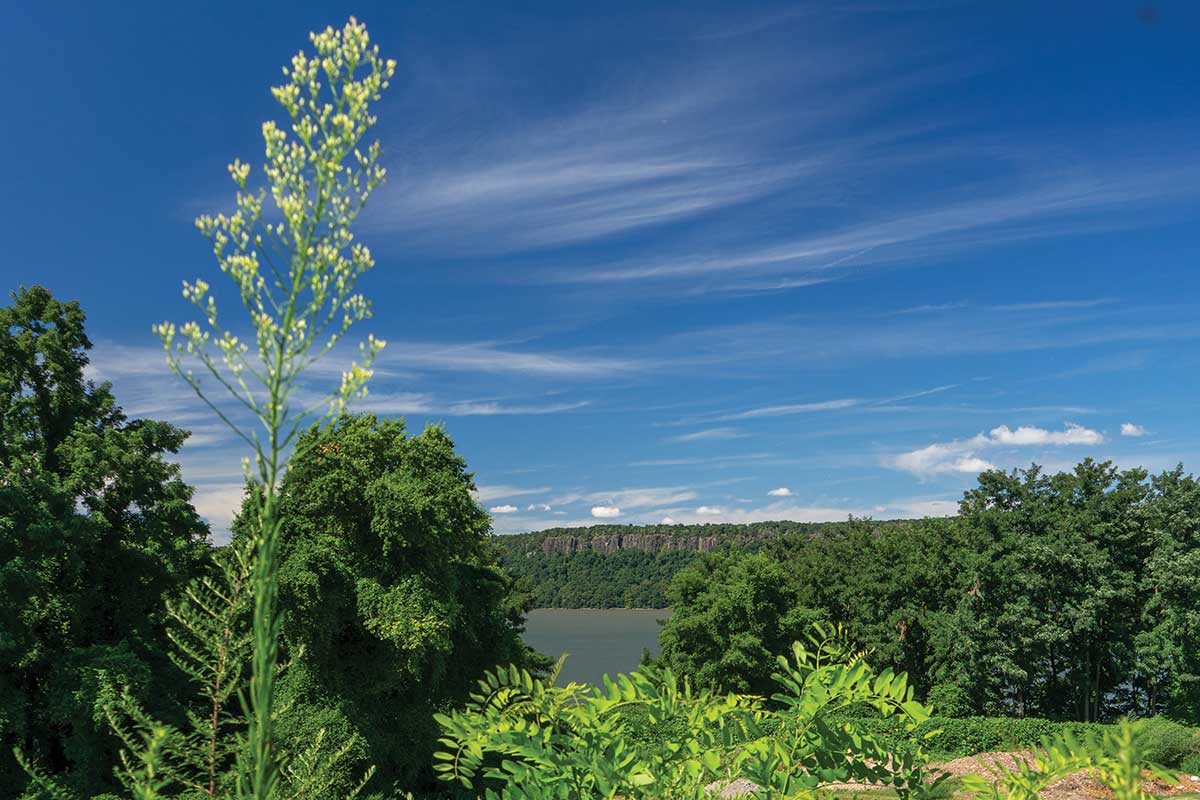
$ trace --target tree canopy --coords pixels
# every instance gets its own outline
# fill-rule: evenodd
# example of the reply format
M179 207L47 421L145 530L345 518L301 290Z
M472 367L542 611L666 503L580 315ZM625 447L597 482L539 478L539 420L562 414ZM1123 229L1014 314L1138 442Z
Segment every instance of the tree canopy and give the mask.
M0 309L0 738L0 795L16 797L25 781L11 754L17 745L33 760L90 791L112 785L113 741L106 733L103 706L126 686L162 710L181 679L164 654L162 598L205 564L208 530L190 503L192 493L171 459L188 434L164 422L127 418L115 402L108 383L94 384L84 376L91 344L84 330L85 315L77 303L57 301L46 288L36 286L15 291L10 305Z
M428 766L437 731L431 715L463 699L486 669L500 662L530 663L520 637L524 602L495 563L488 516L471 497L472 477L444 429L435 426L408 437L402 421L348 415L303 434L281 489L280 601L283 614L282 641L287 668L279 682L280 698L292 711L279 722L284 741L309 742L324 727L333 742L359 736L358 766L376 764L378 784L409 783Z
M1086 460L1072 470L1050 475L1035 466L1025 470L985 472L963 498L959 517L885 525L863 521L825 526L817 536L785 536L752 555L710 554L676 574L668 593L675 612L661 634L664 663L727 689L743 689L744 676L762 673L773 654L771 638L784 620L819 620L841 624L875 664L908 672L921 695L937 699L959 713L1001 714L1095 721L1123 714L1148 715L1165 712L1186 721L1199 721L1197 644L1200 640L1200 596L1196 589L1200 491L1196 479L1177 469L1152 478L1142 469L1119 470L1111 463ZM730 659L743 662L736 670L716 668Z

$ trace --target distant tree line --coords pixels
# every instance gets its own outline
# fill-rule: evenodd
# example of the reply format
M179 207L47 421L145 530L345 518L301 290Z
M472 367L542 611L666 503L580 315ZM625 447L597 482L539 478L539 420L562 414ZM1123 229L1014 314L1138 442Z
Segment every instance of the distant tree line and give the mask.
M907 671L918 692L943 713L1030 716L1087 721L1164 713L1191 724L1200 723L1200 482L1179 468L1152 477L1141 469L1119 470L1111 463L1086 460L1070 471L1050 475L1035 466L1023 471L986 471L962 500L959 517L882 525L864 519L823 527L819 536L790 536L765 543L757 552L731 549L698 558L675 576L665 597L675 610L661 634L662 660L678 672L727 690L760 692L768 689L774 657L814 621L841 623L875 666Z
M675 573L699 556L701 542L719 549L735 545L751 552L767 541L790 535L801 538L819 535L826 524L782 521L745 524L728 523L649 525L606 524L579 528L554 528L532 533L496 536L501 563L508 573L523 582L535 607L568 608L664 608L668 606L667 589ZM574 552L564 552L568 542L574 544ZM613 550L621 540L621 549Z

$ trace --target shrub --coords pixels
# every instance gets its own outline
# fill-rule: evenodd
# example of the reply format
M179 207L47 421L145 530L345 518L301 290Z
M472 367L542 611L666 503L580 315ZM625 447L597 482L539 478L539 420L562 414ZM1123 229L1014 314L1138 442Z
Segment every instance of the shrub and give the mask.
M1112 726L1093 723L1059 722L1035 718L982 717L953 718L936 715L907 732L890 719L855 719L855 724L868 731L893 752L902 753L909 752L919 746L926 746L938 759L953 759L987 752L1026 749L1036 746L1045 738L1068 734L1078 737L1101 734Z
M708 782L741 777L757 782L769 797L808 795L821 784L846 781L888 784L902 797L925 790L925 755L918 747L894 760L880 741L854 720L836 720L834 713L856 703L869 705L879 717L895 721L898 731L909 731L928 717L924 706L913 700L906 676L885 671L877 675L851 653L840 631L818 630L810 648L796 642L791 659L779 658L775 679L783 691L773 696L770 709L761 698L694 691L668 671L649 667L607 682L604 688L573 683L561 688L533 678L528 672L512 667L487 676L465 710L437 717L444 734L436 768L443 778L493 799L550 800L594 796L673 800L703 797Z
M1164 717L1153 717L1138 720L1135 725L1149 760L1171 767L1181 766L1186 757L1200 754L1200 731L1172 721Z
M1054 783L1074 773L1085 770L1104 785L1114 800L1147 800L1152 797L1146 790L1144 784L1147 776L1174 782L1175 776L1159 764L1154 763L1147 747L1151 737L1143 729L1125 719L1101 733L1093 731L1081 739L1066 731L1057 737L1048 738L1043 745L1033 748L1031 758L1017 761L1013 768L995 764L989 776L967 775L962 778L963 786L979 800L1037 800L1041 792Z
M929 691L927 698L927 702L939 716L953 718L963 718L971 715L973 709L967 692L956 684L938 684Z

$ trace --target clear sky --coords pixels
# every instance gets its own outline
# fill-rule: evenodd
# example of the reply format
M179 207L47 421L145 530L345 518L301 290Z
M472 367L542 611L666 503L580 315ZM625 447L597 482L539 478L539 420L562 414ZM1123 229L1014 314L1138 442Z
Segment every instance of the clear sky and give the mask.
M407 418L411 430L442 420L466 456L499 532L595 522L806 520L948 514L980 468L1040 464L1061 469L1089 455L1147 468L1196 467L1200 257L1200 2L1097 2L598 3L294 2L282 3L13 3L5 10L3 153L0 211L5 289L36 282L84 305L95 346L93 375L110 380L127 412L167 419L195 432L181 458L201 510L222 532L240 493L240 449L166 372L151 324L191 318L178 289L183 278L222 280L191 218L230 206L226 162L261 162L260 122L276 112L267 89L309 31L358 15L399 69L377 126L391 173L359 229L379 264L361 283L377 314L364 328L389 341L366 409Z

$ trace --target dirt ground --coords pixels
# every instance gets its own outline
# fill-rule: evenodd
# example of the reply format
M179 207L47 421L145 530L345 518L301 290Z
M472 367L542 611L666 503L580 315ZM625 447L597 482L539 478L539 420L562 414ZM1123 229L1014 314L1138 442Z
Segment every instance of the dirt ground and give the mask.
M990 776L990 768L997 766L1014 767L1018 759L1029 758L1028 752L994 752L967 757L940 764L931 765L931 770L943 772L953 777L971 774ZM1101 783L1081 771L1051 785L1041 793L1042 800L1111 800L1112 794ZM1174 784L1165 782L1146 773L1145 789L1152 795L1163 797L1186 795L1200 796L1200 780L1192 780L1192 776L1184 776L1182 783ZM748 781L740 780L726 786L715 784L706 787L720 798L734 798L748 794L759 787ZM824 789L840 794L861 792L866 793L882 792L883 787L868 784L828 784Z
M1107 800L1113 795L1099 781L1080 771L1051 785L1041 793L1042 800ZM1018 759L1027 760L1031 755L1026 752L999 752L981 754L954 760L933 767L953 776L972 774L988 776L991 768L997 766L1014 767ZM1200 781L1192 781L1189 776L1184 776L1183 783L1173 784L1154 777L1148 771L1144 776L1144 788L1150 793L1157 796L1170 796L1192 794L1200 794Z

